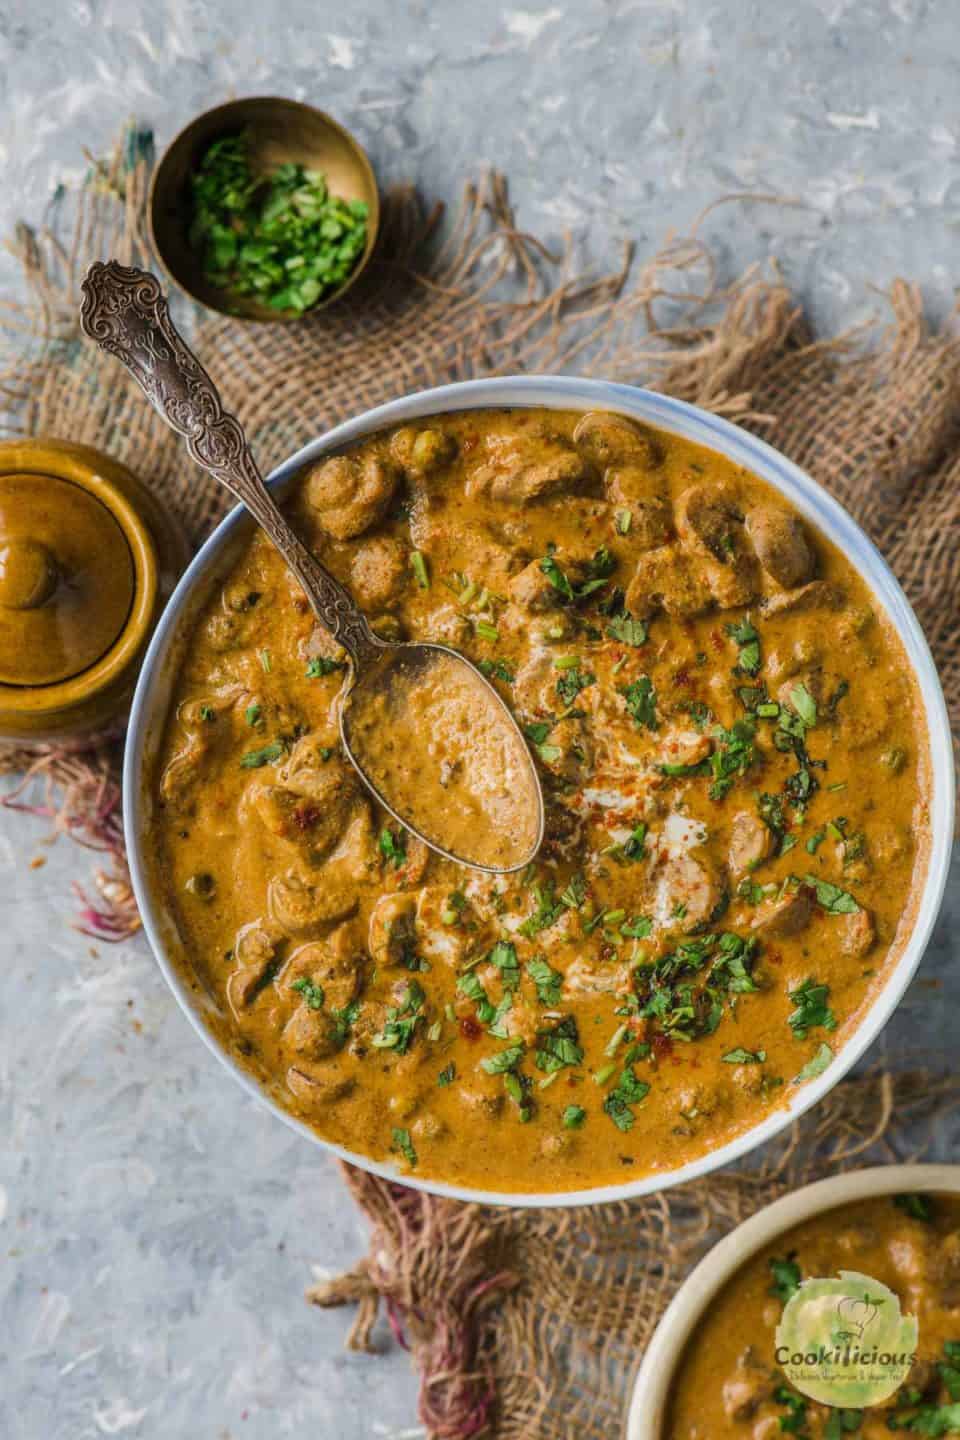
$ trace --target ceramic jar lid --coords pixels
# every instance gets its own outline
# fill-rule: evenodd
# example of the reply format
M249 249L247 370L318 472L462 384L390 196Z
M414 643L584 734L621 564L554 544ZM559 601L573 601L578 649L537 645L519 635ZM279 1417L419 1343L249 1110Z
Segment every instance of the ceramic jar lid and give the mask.
M177 527L129 470L92 448L54 440L0 442L0 737L46 738L89 733L114 721L131 695L142 655L161 607L188 555L185 542Z
M0 683L19 686L46 685L78 676L96 662L117 640L129 615L135 591L134 563L123 529L109 509L89 491L67 480L44 474L0 474Z

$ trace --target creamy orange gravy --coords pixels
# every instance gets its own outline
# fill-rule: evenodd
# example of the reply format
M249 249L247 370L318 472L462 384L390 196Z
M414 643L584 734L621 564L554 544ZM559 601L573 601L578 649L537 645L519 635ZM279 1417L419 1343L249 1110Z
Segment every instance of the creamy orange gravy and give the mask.
M307 469L289 507L301 535L350 588L384 638L435 640L483 665L526 732L546 795L547 839L529 872L483 877L434 856L373 804L338 744L337 711L345 664L267 539L257 534L218 584L188 641L156 780L156 872L181 934L187 972L214 1004L216 1032L278 1102L335 1143L445 1181L504 1191L561 1191L610 1184L677 1167L743 1133L829 1064L882 986L910 931L928 857L928 745L916 683L897 636L848 561L754 476L703 448L608 415L509 409L445 415L383 434Z
M362 769L394 811L425 837L466 861L490 868L511 869L531 858L537 839L538 805L529 752L485 682L457 659L438 651L426 665L393 664L384 686L362 685L349 699L346 715L348 743Z
M781 1419L797 1426L791 1433L827 1440L837 1423L835 1410L805 1399L790 1387L775 1360L775 1333L790 1286L796 1278L833 1277L842 1270L860 1272L892 1289L900 1297L902 1312L919 1318L919 1345L916 1361L903 1387L885 1403L849 1415L842 1434L852 1440L889 1440L891 1416L898 1417L897 1432L945 1435L960 1435L960 1410L942 1410L955 1402L939 1367L950 1362L944 1345L960 1344L960 1198L950 1195L877 1198L836 1208L799 1226L753 1257L719 1295L697 1328L678 1369L663 1440L774 1440L785 1433ZM914 1429L904 1422L920 1418Z

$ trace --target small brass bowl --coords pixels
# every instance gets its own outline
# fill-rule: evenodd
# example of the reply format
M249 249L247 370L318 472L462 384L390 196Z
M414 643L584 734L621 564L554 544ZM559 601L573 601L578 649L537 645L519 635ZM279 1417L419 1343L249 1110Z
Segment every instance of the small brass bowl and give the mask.
M360 278L373 252L379 226L379 193L369 158L357 141L330 116L308 105L280 97L258 97L232 101L200 114L178 134L163 154L153 176L147 208L150 237L155 254L169 278L193 299L222 314L258 321L285 322L306 318L341 298ZM302 313L274 309L254 298L212 286L204 277L200 255L190 247L189 232L192 216L191 180L209 146L216 140L246 131L249 135L251 162L255 170L271 171L289 161L324 174L331 193L341 199L365 201L368 207L366 247L352 272L338 289Z

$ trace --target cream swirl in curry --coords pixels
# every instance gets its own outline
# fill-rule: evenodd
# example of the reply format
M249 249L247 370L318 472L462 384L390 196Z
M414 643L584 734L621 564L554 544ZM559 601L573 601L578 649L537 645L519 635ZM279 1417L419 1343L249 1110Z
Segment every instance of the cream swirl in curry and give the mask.
M613 1183L676 1167L740 1134L826 1067L879 988L908 933L926 862L928 756L918 692L899 640L851 565L761 481L712 452L616 416L525 409L448 414L376 436L305 471L289 508L301 534L354 594L384 637L437 640L475 659L520 719L540 770L547 801L547 836L536 863L517 875L489 877L442 860L376 809L338 745L337 707L346 665L267 539L257 533L207 605L188 644L158 775L157 868L181 932L186 967L217 1006L216 1030L274 1097L331 1141L422 1175L497 1191L559 1191ZM420 800L442 806L443 788L427 779ZM437 734L439 750L464 739Z

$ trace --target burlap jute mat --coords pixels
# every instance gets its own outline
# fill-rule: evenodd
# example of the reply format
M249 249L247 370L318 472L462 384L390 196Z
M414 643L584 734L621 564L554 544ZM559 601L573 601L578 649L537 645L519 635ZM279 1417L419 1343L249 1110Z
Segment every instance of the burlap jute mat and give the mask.
M960 702L960 344L951 333L929 333L916 289L899 280L885 299L888 321L874 332L814 341L795 298L776 274L756 271L721 286L707 245L697 234L673 240L645 263L627 254L618 273L586 277L516 227L502 179L466 186L459 213L446 224L405 189L388 195L382 245L362 292L345 305L298 326L248 326L208 319L193 337L266 468L341 418L417 388L461 378L519 372L579 372L647 384L729 416L762 433L834 492L866 528L896 569L932 644L957 731ZM568 1211L508 1212L441 1201L345 1168L346 1182L375 1227L369 1258L351 1274L308 1292L314 1304L360 1304L350 1343L367 1348L381 1301L398 1339L410 1346L421 1373L421 1419L433 1438L488 1434L515 1440L606 1440L619 1432L631 1373L669 1296L707 1243L762 1203L806 1180L858 1162L921 1157L960 1101L960 1082L919 1073L879 1074L842 1085L759 1164L641 1202ZM221 503L118 365L78 338L78 283L89 260L109 257L150 265L141 217L153 148L148 134L132 131L109 162L92 161L84 187L56 197L42 226L19 226L11 243L24 268L31 303L0 302L5 354L0 363L0 406L8 433L50 434L98 445L129 465L174 507L198 542L220 516ZM49 815L56 826L109 857L80 923L102 937L126 935L138 924L125 874L118 810L120 738L84 748L5 748L0 769L11 777L3 804Z

